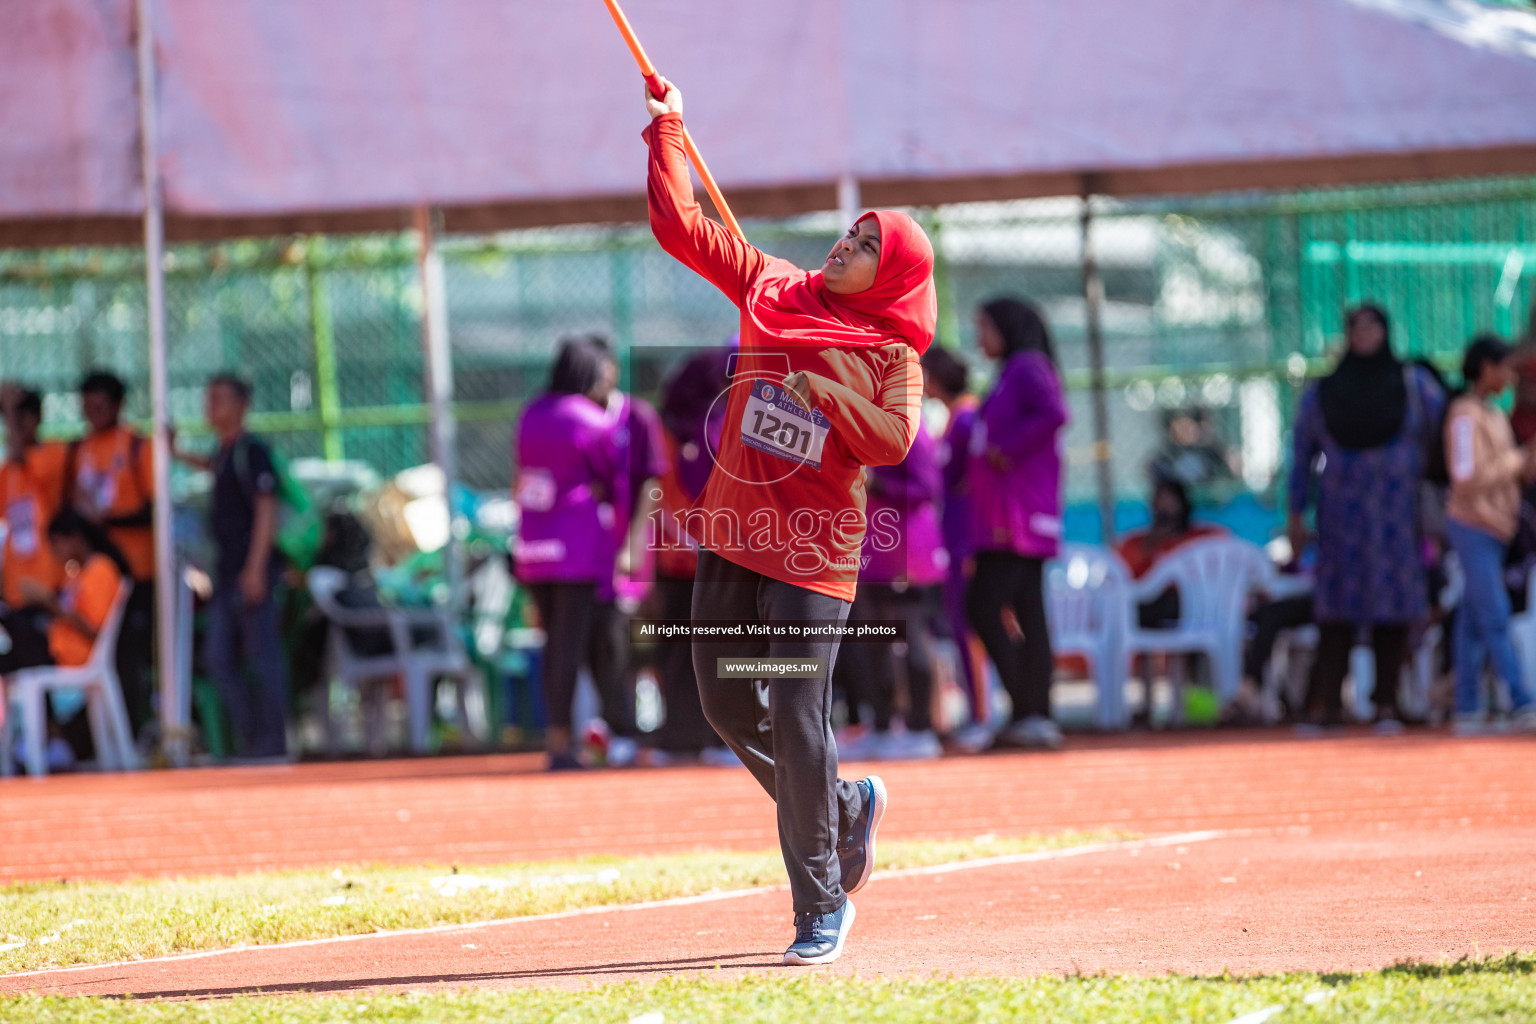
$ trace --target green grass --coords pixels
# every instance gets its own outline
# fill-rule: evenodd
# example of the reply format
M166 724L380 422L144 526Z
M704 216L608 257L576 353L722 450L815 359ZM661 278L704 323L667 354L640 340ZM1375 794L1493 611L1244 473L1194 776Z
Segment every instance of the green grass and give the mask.
M118 883L36 883L0 887L0 946L20 944L0 953L0 972L136 959L175 953L514 917L784 883L785 873L779 852L699 853L646 858L593 858L574 861L456 868L442 865L407 867L356 865L332 869ZM917 867L1000 855L1133 838L1123 833L1100 832L934 842L882 842L881 868ZM474 879L495 881L494 886L472 886Z
M524 991L474 991L356 997L246 997L208 1002L134 1002L114 999L26 997L0 1001L0 1021L45 1024L325 1024L332 1022L387 1022L391 1024L613 1024L656 1013L665 1024L831 1020L897 1024L1026 1021L1055 1022L1221 1024L1269 1006L1284 1006L1270 1024L1441 1024L1445 1022L1528 1022L1536 1018L1536 956L1512 956L1438 966L1410 966L1357 975L1290 974L1263 978L1160 978L1093 977L874 981L788 973L726 981L710 977L614 985L582 992Z

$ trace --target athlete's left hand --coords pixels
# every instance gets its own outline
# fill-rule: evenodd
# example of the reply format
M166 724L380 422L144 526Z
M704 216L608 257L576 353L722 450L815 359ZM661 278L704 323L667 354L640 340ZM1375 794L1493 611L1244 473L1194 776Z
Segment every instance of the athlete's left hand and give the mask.
M811 396L808 378L806 372L797 371L787 375L783 378L782 385L808 412L811 408Z

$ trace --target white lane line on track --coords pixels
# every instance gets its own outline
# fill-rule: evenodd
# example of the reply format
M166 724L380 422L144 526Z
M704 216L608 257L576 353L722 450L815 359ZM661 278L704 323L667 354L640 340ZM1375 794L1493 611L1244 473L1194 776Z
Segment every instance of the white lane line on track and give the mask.
M612 913L624 913L716 902L787 890L787 883L628 904L602 905L552 913L407 929L388 930L262 945L238 945L220 949L112 962L42 969L0 974L0 984L10 979L203 959L239 953L299 948L393 937L443 934ZM925 867L876 871L871 880L937 875L981 868L1057 860L1101 853L1184 845L1272 832L1271 828L1194 831L1144 839L1090 844L961 861Z

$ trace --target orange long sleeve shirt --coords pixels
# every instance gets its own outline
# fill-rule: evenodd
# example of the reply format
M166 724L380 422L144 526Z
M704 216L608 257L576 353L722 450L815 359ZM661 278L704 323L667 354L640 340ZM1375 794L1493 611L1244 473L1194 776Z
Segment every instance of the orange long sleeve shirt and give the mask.
M740 352L736 359L719 450L705 490L683 522L701 546L745 568L843 600L853 600L866 525L863 466L899 464L909 449L919 428L923 377L917 353L907 345L838 348L785 342L765 335L743 310ZM766 254L704 216L694 197L683 148L681 116L668 113L654 119L644 134L649 146L648 201L652 230L663 249L712 283L741 308L755 282L765 271L790 269L789 263ZM812 417L797 414L766 389L793 371L808 374Z

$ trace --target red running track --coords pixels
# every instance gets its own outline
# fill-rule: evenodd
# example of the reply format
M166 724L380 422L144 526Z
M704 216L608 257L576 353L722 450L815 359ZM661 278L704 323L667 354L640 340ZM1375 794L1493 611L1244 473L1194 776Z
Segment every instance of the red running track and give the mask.
M491 863L600 854L640 855L699 849L767 849L777 847L772 807L741 769L684 768L544 775L535 756L485 757L0 780L0 881L217 873L363 862ZM1196 737L1141 737L1117 741L1074 741L1066 751L885 764L879 768L895 794L885 833L892 838L948 838L1112 827L1150 835L1196 829L1307 826L1317 831L1536 825L1536 739L1459 740L1439 735L1292 740L1287 734L1231 733Z
M1153 835L1200 829L1256 831L1132 855L1123 850L1056 860L879 880L857 898L860 916L846 960L831 970L885 973L1181 972L1366 969L1400 961L1536 948L1536 874L1528 862L1536 827L1531 740L1353 736L1300 742L1274 733L1081 742L1058 754L1012 755L881 766L892 792L888 838L950 837L1112 827ZM371 860L461 862L774 845L772 809L743 772L710 768L543 776L527 758L480 758L9 782L0 786L0 876L20 878L200 873ZM237 953L215 957L0 979L0 991L214 995L254 989L322 991L446 985L575 985L704 969L771 970L787 938L787 896L774 892L715 902Z

